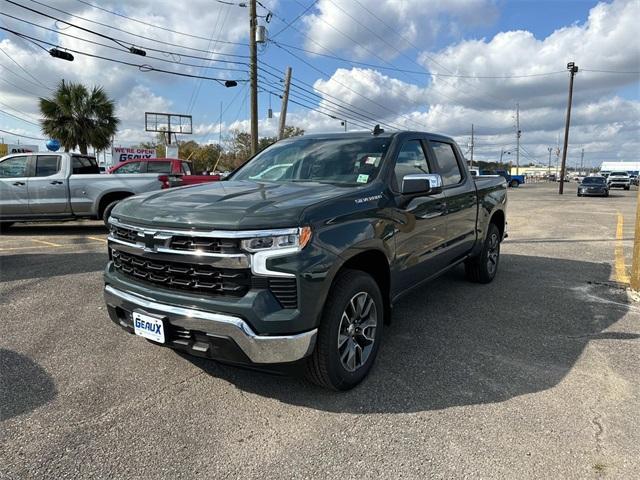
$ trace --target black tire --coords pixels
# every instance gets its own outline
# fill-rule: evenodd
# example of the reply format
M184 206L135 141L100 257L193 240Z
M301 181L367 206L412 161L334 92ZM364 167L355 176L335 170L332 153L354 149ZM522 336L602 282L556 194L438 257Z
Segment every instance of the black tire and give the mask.
M630 186L626 186L625 185L624 190L630 190Z
M495 278L498 268L499 263L500 247L501 238L499 229L494 223L490 223L488 229L482 250L479 256L468 259L465 263L465 271L467 278L471 281L484 284L489 283Z
M120 200L116 200L108 204L105 208L102 215L102 219L106 227L107 225L108 227L108 220L114 207L118 204Z
M515 188L519 186L519 182L516 180L511 180L510 185L510 187Z
M310 381L324 388L335 390L347 390L353 388L367 376L375 360L381 342L384 319L384 305L381 292L375 280L369 275L360 271L347 269L339 273L332 286L323 311L315 348L312 354L307 360L306 376ZM356 305L363 297L365 293L363 310L370 312L366 320L361 316L362 323L370 323L358 334L358 322L348 323L349 311L354 312L352 300L356 299ZM350 347L361 341L368 342L366 330L373 341L360 348L360 366L355 366L358 362L357 347ZM344 365L352 358L355 369L351 371ZM339 343L344 337L342 352L348 355L341 355ZM370 325L372 315L375 315L375 327ZM346 313L347 322L342 321ZM353 324L353 331L349 330ZM349 354L353 351L353 357Z
M6 233L13 224L15 222L1 222L0 225L0 233Z
M579 193L577 193L577 196L579 197L583 196Z

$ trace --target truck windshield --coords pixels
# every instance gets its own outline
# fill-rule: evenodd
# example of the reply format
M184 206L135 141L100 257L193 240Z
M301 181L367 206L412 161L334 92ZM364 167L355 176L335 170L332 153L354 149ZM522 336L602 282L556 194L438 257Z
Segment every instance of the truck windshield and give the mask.
M302 137L278 142L267 148L235 172L229 180L248 180L268 182L322 182L340 184L367 184L377 176L389 144L390 138L339 138L333 139L306 138Z

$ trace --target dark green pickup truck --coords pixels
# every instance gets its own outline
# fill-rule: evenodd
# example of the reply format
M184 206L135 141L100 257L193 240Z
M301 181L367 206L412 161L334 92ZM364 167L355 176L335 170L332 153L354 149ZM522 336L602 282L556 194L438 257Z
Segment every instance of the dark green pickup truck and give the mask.
M418 132L376 133L309 135L277 142L240 167L225 181L144 194L120 202L110 216L109 262L105 272L105 297L111 319L125 329L160 344L224 362L273 369L303 367L311 380L325 387L343 390L353 387L367 375L382 341L383 325L390 320L393 304L401 295L463 262L469 279L483 283L490 282L497 273L500 244L506 233L506 184L503 177L480 177L474 180L456 143L448 137Z

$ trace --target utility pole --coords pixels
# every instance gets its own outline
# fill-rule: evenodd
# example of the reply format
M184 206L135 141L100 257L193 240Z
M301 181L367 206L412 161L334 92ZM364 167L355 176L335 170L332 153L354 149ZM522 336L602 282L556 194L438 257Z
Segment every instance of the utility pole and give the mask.
M473 166L474 146L474 125L472 122L471 131L471 140L470 153L470 157L471 167Z
M286 122L287 109L291 78L292 71L291 67L287 67L285 76L285 80L284 91L282 99L282 104L279 121L279 125L278 140L280 140L284 137Z
M580 172L581 174L583 169L584 152L584 148L582 148L581 151Z
M550 178L551 166L551 156L553 149L552 147L548 147L549 156L548 165L548 179Z
M570 62L567 65L570 75L568 103L565 128L564 140L564 144L560 176L559 194L562 195L563 193L564 181L566 162L568 144L568 140L572 102L572 98L574 78L575 75L578 71L578 66L574 62Z
M516 114L516 135L517 145L516 166L517 168L516 175L520 174L519 170L520 148L520 141L521 131L519 125L519 103L517 103L516 106L517 107Z
M342 121L342 125L344 126L344 130L346 133L348 128L347 125L347 121L346 119Z
M250 29L249 36L250 64L250 83L251 97L250 101L251 117L251 155L256 155L258 148L258 113L257 68L257 54L256 39L257 17L257 11L256 0L249 0Z

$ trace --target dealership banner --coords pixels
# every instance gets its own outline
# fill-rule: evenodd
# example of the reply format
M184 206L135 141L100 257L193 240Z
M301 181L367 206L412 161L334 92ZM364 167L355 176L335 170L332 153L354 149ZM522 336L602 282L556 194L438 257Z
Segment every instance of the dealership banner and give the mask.
M0 157L5 156L10 154L21 153L25 153L38 152L39 149L37 145L13 144L8 144L0 143Z
M154 149L137 148L123 147L112 147L112 163L115 164L128 160L137 159L156 158L156 150Z

